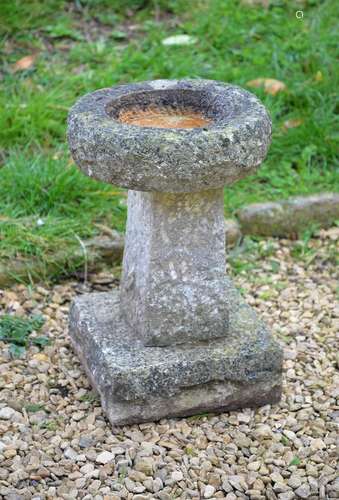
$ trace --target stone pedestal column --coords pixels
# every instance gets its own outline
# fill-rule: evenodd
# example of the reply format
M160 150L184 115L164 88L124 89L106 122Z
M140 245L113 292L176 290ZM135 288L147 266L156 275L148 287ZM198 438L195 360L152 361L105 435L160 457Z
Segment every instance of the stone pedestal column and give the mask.
M123 314L127 322L139 335L145 346L162 346L197 341L205 341L227 335L228 321L228 312L225 297L225 248L223 190L217 189L194 193L149 193L129 191L128 198L128 215L121 287L121 302Z
M99 90L80 99L70 112L68 135L72 156L84 173L97 179L129 189L127 230L121 286L108 293L93 293L76 298L70 311L70 334L72 343L93 385L100 394L102 406L112 424L125 424L204 412L224 411L276 402L280 399L282 353L266 326L246 303L225 273L223 186L234 182L255 171L265 157L271 138L271 122L265 109L255 96L238 87L218 82L199 80L166 81L160 80Z

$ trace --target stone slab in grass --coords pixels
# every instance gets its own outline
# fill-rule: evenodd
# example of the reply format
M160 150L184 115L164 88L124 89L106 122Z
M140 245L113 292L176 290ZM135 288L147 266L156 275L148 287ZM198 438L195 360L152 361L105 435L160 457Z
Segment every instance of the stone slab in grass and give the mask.
M276 236L287 237L293 234L297 234L302 231L313 225L318 225L324 228L329 227L337 219L339 219L339 193L324 193L315 195L295 197L275 202L267 203L259 203L246 206L237 212L237 216L240 224L241 230L244 234L268 236Z
M112 424L116 425L155 420L165 417L185 416L203 412L216 412L277 402L281 394L282 351L264 324L242 298L230 280L225 277L225 287L227 291L225 298L229 313L228 333L226 337L214 340L161 347L146 347L133 329L128 328L121 315L119 292L95 293L78 297L73 304L70 316L70 332L73 345L93 385L100 395L103 408Z
M74 268L83 269L85 258L88 271L98 271L106 262L111 265L120 263L123 255L124 245L124 236L116 231L112 231L111 237L96 237L83 241L83 248L80 244L72 251L69 249L55 249L53 257L46 262L33 256L25 260L21 258L15 259L10 259L0 264L0 288L8 286L19 281L38 281L46 277L52 277L58 274L63 274L63 276L74 273Z

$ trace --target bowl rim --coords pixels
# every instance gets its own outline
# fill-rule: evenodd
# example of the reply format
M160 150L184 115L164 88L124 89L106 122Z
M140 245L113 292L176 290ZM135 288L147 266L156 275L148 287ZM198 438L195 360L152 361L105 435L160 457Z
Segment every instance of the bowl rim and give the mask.
M218 81L197 79L185 79L181 80L157 80L126 84L100 89L81 97L70 110L68 120L68 139L72 155L75 161L86 174L99 180L123 187L145 191L185 192L216 188L229 184L255 171L266 155L271 139L271 120L265 107L255 95L236 85ZM190 90L192 95L198 91L205 102L204 106L212 110L213 120L208 126L189 128L170 128L146 127L124 123L112 118L107 111L107 107L131 96L146 95L150 96L159 95L159 91L165 96L168 91L176 91L178 96Z

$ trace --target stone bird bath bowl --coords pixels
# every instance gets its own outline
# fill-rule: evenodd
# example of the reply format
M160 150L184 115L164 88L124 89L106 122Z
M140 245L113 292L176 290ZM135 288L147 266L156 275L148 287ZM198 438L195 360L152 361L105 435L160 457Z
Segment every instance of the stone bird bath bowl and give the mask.
M281 389L281 352L263 323L243 300L225 273L225 247L223 201L223 186L236 181L255 171L266 155L271 137L271 122L264 107L254 95L238 87L214 81L198 80L158 80L98 90L81 98L69 112L68 138L72 156L84 173L98 180L128 188L128 215L122 277L120 291L87 294L76 299L71 309L70 331L73 344L94 386L100 394L103 407L113 424L124 424L192 414L204 411L219 411L279 401Z

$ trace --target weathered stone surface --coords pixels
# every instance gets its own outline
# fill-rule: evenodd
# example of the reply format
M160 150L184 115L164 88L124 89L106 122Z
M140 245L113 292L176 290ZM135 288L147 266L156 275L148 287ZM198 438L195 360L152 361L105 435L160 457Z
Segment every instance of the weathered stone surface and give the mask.
M145 347L133 329L129 328L121 317L119 292L83 295L73 302L70 318L70 332L73 344L94 386L100 394L103 407L113 425L161 419L165 417L189 415L203 411L220 411L275 402L280 398L282 352L263 323L243 300L229 279L225 278L227 292L224 297L229 311L228 337L204 342L190 343L166 347Z
M264 107L255 96L240 88L219 82L200 80L165 81L161 80L99 90L84 97L72 109L69 116L68 138L74 160L86 174L106 182L129 188L127 233L124 254L121 291L110 294L84 296L76 300L72 307L70 329L74 345L101 397L103 407L113 424L122 424L190 414L264 404L278 400L280 393L281 352L264 325L244 302L225 274L225 224L223 214L223 185L236 181L254 171L265 157L271 137L271 122Z
M240 227L238 222L234 219L225 219L224 223L225 237L225 244L227 248L231 248L235 246L241 239L242 235Z
M255 170L265 158L271 138L271 122L265 108L253 94L236 86L209 80L158 80L98 90L81 98L70 111L68 123L68 139L72 155L75 161L86 174L100 180L131 189L143 191L188 192L218 188L242 178ZM148 108L169 109L186 109L202 112L210 124L199 128L161 128L136 126L119 121L120 114L130 109L143 111Z
M244 234L248 234L268 236L288 236L294 233L297 233L311 226L316 224L322 227L328 227L337 219L339 219L339 193L323 193L323 194L301 197L297 197L270 203L262 203L249 205L238 211L237 215L240 223L241 229Z
M126 322L135 330L146 345L166 345L217 338L227 335L228 315L228 305L224 298L227 291L225 283L225 240L223 208L223 189L183 194L128 192L128 219L121 288L121 305Z

